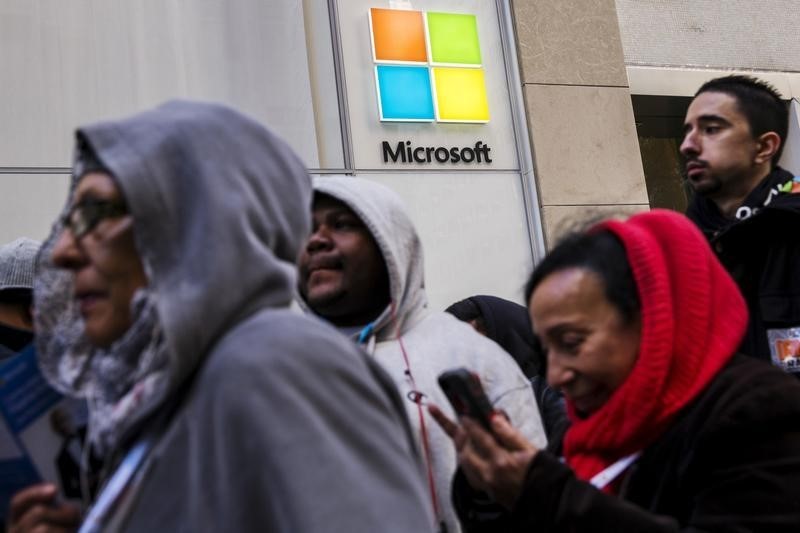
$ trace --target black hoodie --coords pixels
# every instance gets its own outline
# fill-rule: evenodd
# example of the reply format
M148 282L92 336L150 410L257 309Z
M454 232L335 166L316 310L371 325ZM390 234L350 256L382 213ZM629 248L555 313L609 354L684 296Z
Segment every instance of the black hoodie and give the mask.
M533 333L527 309L519 304L494 296L477 295L453 304L445 310L465 322L480 317L487 337L499 344L517 363L531 383L548 440L550 449L559 449L561 440L569 425L564 401L561 394L548 386L546 379L546 356L537 338Z

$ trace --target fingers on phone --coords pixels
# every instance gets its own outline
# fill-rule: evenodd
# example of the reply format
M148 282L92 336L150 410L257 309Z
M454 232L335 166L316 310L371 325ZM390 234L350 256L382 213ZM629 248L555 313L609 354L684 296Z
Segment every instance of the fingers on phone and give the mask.
M428 404L428 411L440 427L449 435L451 439L455 438L458 432L458 425L447 417L435 404Z
M526 450L533 448L533 445L515 428L510 423L507 416L502 416L496 415L492 417L491 422L493 433L496 439L502 446L511 451Z
M478 422L468 417L462 417L461 422L464 429L470 441L477 451L483 456L487 456L493 453L498 446L494 436L490 433Z

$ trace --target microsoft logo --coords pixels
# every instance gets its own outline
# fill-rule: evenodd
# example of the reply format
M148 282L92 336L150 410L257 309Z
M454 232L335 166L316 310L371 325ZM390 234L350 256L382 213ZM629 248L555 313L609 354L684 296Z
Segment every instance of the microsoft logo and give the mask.
M399 122L428 122L485 123L489 121L489 112L475 15L371 8L369 12L371 38L380 120Z

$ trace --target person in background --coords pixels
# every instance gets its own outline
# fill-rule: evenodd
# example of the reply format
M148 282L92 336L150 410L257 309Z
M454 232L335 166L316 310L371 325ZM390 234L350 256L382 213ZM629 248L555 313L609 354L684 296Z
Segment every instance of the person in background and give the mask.
M423 254L421 242L401 200L393 191L375 182L353 177L325 177L314 180L313 227L299 258L299 291L305 306L359 343L387 370L406 399L406 408L430 483L428 495L440 531L459 532L460 527L451 503L451 480L456 467L456 456L448 438L430 419L423 406L430 400L441 404L447 400L436 381L443 371L464 366L481 373L491 402L506 412L526 437L541 446L546 445L546 438L530 385L512 359L496 345L447 313L430 311L424 286Z
M429 408L456 443L462 475L456 478L456 504L467 531L542 532L658 532L699 531L796 532L800 521L800 382L760 360L735 353L747 326L747 309L738 289L695 226L679 213L656 209L621 221L608 221L566 238L539 263L525 290L533 326L548 353L548 382L563 391L572 423L563 440L564 462L528 441L501 416L492 417L492 434L466 418L456 425L433 406ZM486 491L508 511L492 525L470 522L468 493L476 489Z
M34 267L40 243L26 238L19 238L0 247L0 362L18 353L33 341L33 316L32 312Z
M35 282L37 349L44 374L63 392L88 399L90 418L87 439L106 467L99 494L83 521L82 531L391 532L430 531L431 518L424 497L424 483L400 401L388 376L331 327L289 310L296 282L294 261L310 228L311 181L301 161L283 141L254 121L222 105L175 101L126 119L90 125L79 129L72 187L64 212L44 245ZM17 495L12 504L12 532L73 530L78 517L58 503L52 486L38 486Z
M722 262L738 283L748 305L751 320L740 350L744 353L768 361L800 378L800 240L794 228L800 226L800 179L777 165L787 140L788 108L774 88L752 77L734 75L711 80L700 87L688 109L684 123L684 137L680 150L685 159L686 180L695 193L686 213L707 236Z
M541 344L532 332L529 315L526 308L516 303L495 296L477 295L459 301L448 307L445 311L452 314L458 319L468 323L478 332L493 340L511 355L531 382L549 443L559 443L569 424L562 394L547 385L546 378L546 357L541 348Z

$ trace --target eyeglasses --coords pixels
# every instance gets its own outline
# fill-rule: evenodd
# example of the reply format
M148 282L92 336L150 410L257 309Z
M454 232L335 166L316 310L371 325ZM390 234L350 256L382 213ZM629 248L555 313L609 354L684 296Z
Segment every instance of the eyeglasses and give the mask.
M62 219L63 225L69 228L76 240L81 238L97 226L98 223L105 219L122 216L128 214L128 210L124 203L117 201L90 199L86 199L76 204L66 213Z

